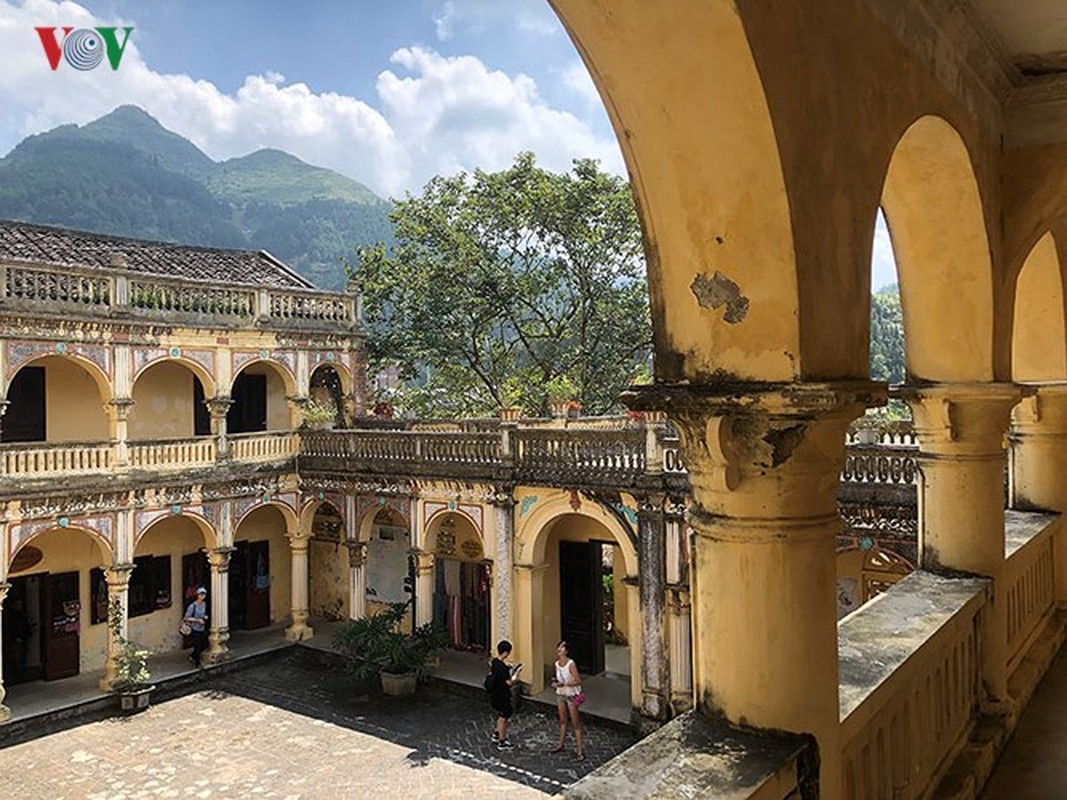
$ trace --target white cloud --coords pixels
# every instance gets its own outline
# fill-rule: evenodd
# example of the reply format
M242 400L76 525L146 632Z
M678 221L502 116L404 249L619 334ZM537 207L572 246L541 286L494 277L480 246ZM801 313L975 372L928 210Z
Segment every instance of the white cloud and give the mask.
M170 129L192 140L214 159L233 158L266 146L284 149L309 162L349 174L385 196L418 190L434 173L474 168L497 169L508 165L519 150L532 149L546 168L566 169L574 157L599 157L606 169L624 172L616 141L595 134L591 125L569 112L548 106L531 77L492 70L474 56L447 58L425 48L403 48L392 54L392 67L378 75L377 96L372 102L330 92L315 93L303 82L288 83L278 72L249 76L234 94L223 93L210 81L153 71L142 59L133 36L117 72L104 66L80 73L64 65L51 72L33 27L44 25L136 25L136 20L100 22L75 3L26 0L20 7L0 0L0 125L6 127L8 147L24 136L68 122L85 123L124 103L138 104Z
M445 0L434 15L435 30L439 40L446 41L460 32L481 34L494 25L505 22L514 25L523 32L547 36L561 34L562 27L548 5L541 0L459 0Z

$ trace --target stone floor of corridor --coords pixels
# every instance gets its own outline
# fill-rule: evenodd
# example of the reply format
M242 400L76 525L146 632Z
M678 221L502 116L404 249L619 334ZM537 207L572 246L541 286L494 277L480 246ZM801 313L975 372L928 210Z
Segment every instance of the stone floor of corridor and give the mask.
M1058 655L1021 716L1016 730L1000 758L982 796L984 800L1057 800L1067 797L1067 648L1063 648Z
M336 668L325 666L304 648L292 648L270 659L230 673L206 677L192 692L131 717L103 719L0 750L1 793L6 797L92 800L159 797L237 798L446 798L531 797L555 794L633 743L634 734L616 725L592 719L585 720L587 762L575 762L572 741L566 754L549 754L558 730L553 709L528 703L513 718L514 751L498 752L489 737L492 719L483 694L444 683L422 688L414 698L395 699L355 693Z

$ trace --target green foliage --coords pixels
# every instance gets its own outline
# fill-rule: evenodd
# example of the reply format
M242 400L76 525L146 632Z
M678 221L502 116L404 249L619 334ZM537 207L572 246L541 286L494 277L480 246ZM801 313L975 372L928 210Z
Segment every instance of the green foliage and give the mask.
M652 345L641 236L630 190L626 182L601 171L594 160L576 160L570 173L558 174L537 168L533 154L523 152L504 172L463 174L431 179L420 196L400 200L391 216L396 228L396 248L381 245L361 250L357 274L363 286L372 357L376 366L399 365L408 382L392 404L428 417L483 415L520 402L528 410L546 410L553 381L566 379L574 389L568 398L581 402L589 414L618 410L618 395L644 365Z
M108 625L117 644L116 663L116 678L113 689L120 690L136 689L148 685L151 679L151 674L147 664L150 651L137 646L121 634L125 613L119 597L113 597L108 608Z
M894 283L871 296L870 376L874 380L886 381L892 384L902 383L905 379L904 331L901 307L898 289Z
M418 627L410 635L399 630L407 612L408 603L395 603L376 615L344 622L335 633L332 645L344 657L346 674L353 680L361 683L375 680L381 672L396 674L414 673L420 682L425 682L431 674L431 665L447 644L447 637L430 623Z

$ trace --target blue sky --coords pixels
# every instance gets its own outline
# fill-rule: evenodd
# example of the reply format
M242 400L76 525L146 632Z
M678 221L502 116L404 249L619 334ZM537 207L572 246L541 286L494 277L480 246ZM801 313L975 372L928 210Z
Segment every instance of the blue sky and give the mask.
M264 146L276 147L359 180L384 197L417 191L432 175L473 168L502 169L522 149L534 150L543 166L563 171L575 157L597 157L606 169L623 173L623 162L605 112L568 36L544 0L83 0L0 0L0 153L5 153L26 135L71 122L83 124L124 103L135 103L218 160L244 155ZM131 25L135 28L119 69L72 70L65 64L51 71L33 27ZM882 225L876 233L873 286L894 281L887 233Z

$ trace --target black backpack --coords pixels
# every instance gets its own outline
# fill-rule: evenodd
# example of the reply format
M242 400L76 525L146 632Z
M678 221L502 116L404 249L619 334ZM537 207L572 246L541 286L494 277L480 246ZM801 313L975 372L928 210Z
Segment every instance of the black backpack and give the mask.
M492 693L495 686L495 680L493 672L491 666L490 669L484 680L483 684L485 689L487 693Z

